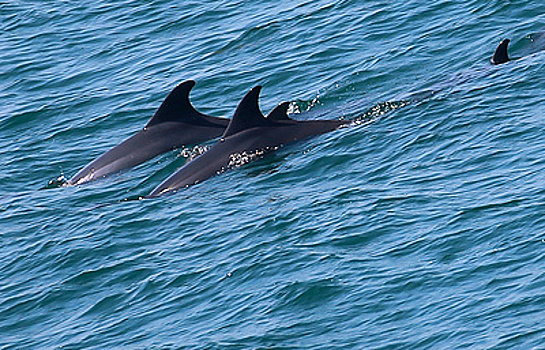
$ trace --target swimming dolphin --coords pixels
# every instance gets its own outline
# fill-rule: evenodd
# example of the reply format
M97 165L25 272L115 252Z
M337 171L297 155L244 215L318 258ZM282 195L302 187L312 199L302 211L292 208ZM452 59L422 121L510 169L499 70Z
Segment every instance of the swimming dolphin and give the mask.
M148 197L154 197L199 183L213 176L221 173L231 168L245 164L266 153L273 151L286 144L312 136L329 132L352 122L345 120L321 120L299 121L291 119L287 116L287 110L289 103L285 102L279 105L265 118L258 107L258 98L262 86L256 86L248 92L239 104L225 132L218 142L212 146L209 150L186 164L152 191Z
M508 53L508 46L510 42L510 40L509 39L505 39L500 43L496 49L494 54L490 62L494 65L502 64L507 62L511 60L510 59Z
M197 111L191 104L189 98L189 93L195 84L191 79L181 83L172 90L143 129L108 151L90 163L69 180L64 186L77 185L106 176L119 171L136 166L161 154L183 146L203 142L221 136L230 120L205 115Z

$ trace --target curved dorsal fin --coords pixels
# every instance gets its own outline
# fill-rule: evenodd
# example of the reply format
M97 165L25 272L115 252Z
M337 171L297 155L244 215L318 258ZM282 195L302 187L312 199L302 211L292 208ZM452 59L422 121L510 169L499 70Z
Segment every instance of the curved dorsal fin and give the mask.
M508 62L510 60L507 49L508 49L508 45L510 41L509 39L505 39L500 43L496 49L491 61L492 64L496 65Z
M258 102L259 94L261 90L262 86L256 86L249 91L243 98L237 107L233 116L223 136L223 137L227 137L244 130L247 129L260 126L267 126L275 123L273 123L265 118L259 108Z
M192 80L187 80L176 86L167 96L153 116L147 124L145 128L165 122L183 122L201 125L207 125L211 123L205 119L209 116L207 116L197 111L192 105L189 99L189 94L196 82Z
M290 103L291 102L283 102L278 105L267 115L266 119L276 121L284 121L288 120L291 121L294 119L289 118L287 113Z

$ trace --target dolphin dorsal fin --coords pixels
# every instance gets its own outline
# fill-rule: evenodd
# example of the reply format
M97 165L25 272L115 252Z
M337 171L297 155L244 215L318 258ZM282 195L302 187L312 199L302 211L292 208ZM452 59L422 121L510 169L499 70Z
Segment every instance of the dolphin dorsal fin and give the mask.
M233 116L223 136L223 138L227 137L244 130L247 129L260 126L267 126L273 124L273 123L265 118L259 108L258 102L259 94L262 88L261 86L256 86L249 91L243 98L237 107Z
M491 61L492 64L496 65L508 62L510 59L508 55L508 45L510 41L509 39L505 39L500 43L496 49Z
M291 121L294 119L289 118L287 113L290 103L291 102L283 102L278 105L267 115L266 119L274 121Z
M194 108L189 99L189 94L196 82L192 80L186 80L175 87L167 96L153 116L145 127L145 128L165 122L183 122L201 125L201 124L205 125L211 123L205 119L209 117L199 112Z

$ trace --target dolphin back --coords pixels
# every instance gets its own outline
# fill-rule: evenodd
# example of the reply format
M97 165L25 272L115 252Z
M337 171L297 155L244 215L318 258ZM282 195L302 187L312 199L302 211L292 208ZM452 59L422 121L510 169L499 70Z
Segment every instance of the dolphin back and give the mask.
M66 185L76 185L107 176L113 173L133 167L145 162L161 154L183 146L203 142L221 136L229 122L228 119L212 117L199 112L190 103L189 94L196 82L188 80L178 85L171 91L150 120L143 129L108 151L87 165L68 181Z
M298 121L290 119L287 115L289 103L285 102L279 105L265 118L259 108L258 99L261 87L257 86L249 91L239 104L225 132L219 141L211 147L208 151L187 163L175 173L168 178L151 192L148 197L154 197L199 183L211 177L222 173L232 168L241 166L279 148L286 144L301 140L308 137L325 133L332 131L349 122L342 120L332 120Z

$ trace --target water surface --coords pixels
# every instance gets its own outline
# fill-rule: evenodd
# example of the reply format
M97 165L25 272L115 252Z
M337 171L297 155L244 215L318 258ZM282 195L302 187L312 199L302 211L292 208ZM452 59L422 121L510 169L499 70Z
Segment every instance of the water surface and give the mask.
M187 1L182 4L165 1L32 1L0 2L0 97L3 102L0 115L0 348L5 349L172 349L185 348L200 349L537 349L545 347L545 236L544 45L545 6L538 2L508 1L440 1L427 4L416 1ZM191 98L201 112L230 118L241 97L254 85L264 85L260 104L265 113L283 100L293 101L294 118L347 118L371 121L285 147L272 155L173 195L150 200L133 200L149 192L184 163L193 149L173 151L134 169L88 185L65 188L47 184L63 176L70 177L90 161L143 127L171 88L187 78L198 81ZM493 67L488 62L498 42L511 38L513 62Z

